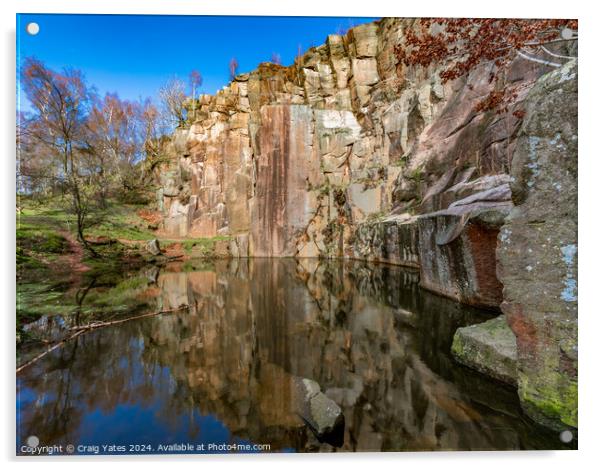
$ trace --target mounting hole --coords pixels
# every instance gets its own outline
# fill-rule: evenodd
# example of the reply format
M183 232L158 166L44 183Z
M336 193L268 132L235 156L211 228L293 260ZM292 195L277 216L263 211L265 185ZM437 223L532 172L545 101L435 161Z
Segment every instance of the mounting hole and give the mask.
M567 40L573 39L574 35L574 33L572 29L570 28L565 28L561 31L561 35L562 39Z
M40 29L39 24L34 22L33 22L26 24L26 32L30 35L36 35L39 33Z
M569 430L565 430L560 433L559 437L562 443L570 443L573 439L573 433Z

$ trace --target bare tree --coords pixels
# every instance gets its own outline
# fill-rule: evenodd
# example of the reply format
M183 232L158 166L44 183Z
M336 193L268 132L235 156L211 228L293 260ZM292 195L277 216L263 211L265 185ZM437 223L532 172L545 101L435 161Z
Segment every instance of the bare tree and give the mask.
M281 65L281 57L279 53L273 52L271 58L271 62L278 65Z
M106 94L102 100L95 102L87 122L89 150L97 158L99 175L105 183L101 189L101 199L103 206L110 188L111 180L115 178L124 194L129 191L136 189L136 181L135 166L142 156L142 149L143 143L141 117L141 107L139 103L120 99L116 94Z
M233 56L229 63L230 80L234 80L238 72L238 67L239 65L237 59Z
M86 122L92 99L92 94L86 84L82 73L73 69L66 69L59 73L48 68L40 61L34 58L29 58L25 60L21 75L22 87L34 110L32 114L24 125L26 135L44 148L45 152L54 157L58 164L56 176L71 197L71 205L76 217L78 240L94 254L84 237L84 231L89 221L90 210L95 189L91 175L93 169L89 168L83 151L86 147Z
M164 163L168 163L169 159L166 153L166 149L171 140L170 135L170 130L163 120L159 111L149 98L141 104L141 121L143 132L143 148L145 156L144 165L145 170L144 175L145 181L153 176L154 170Z
M193 117L192 115L193 120L196 120L196 92L198 88L202 85L203 79L201 73L197 70L192 70L189 75L189 82L191 87L192 95L192 111Z
M184 82L174 77L167 82L160 90L159 93L165 115L171 122L174 126L184 126L186 122L186 99L185 86Z
M53 152L49 152L46 146L32 135L32 122L24 113L20 113L17 119L17 142L18 156L16 169L17 171L17 190L18 194L28 194L36 198L43 198L52 194L56 191L60 190L60 185L55 176L57 171L57 160Z

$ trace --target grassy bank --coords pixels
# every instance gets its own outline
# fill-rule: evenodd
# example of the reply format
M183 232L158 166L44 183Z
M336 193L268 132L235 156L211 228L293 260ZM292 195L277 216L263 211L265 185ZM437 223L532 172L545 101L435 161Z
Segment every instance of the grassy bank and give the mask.
M68 290L80 290L84 293L89 285L113 287L122 283L131 282L132 272L138 272L144 265L159 264L169 259L213 258L217 243L228 238L223 237L173 240L156 236L160 218L143 206L110 202L106 210L91 214L92 225L86 230L85 235L95 253L85 250L77 240L75 218L64 210L64 202L57 198L40 202L20 197L17 218L16 245L17 285L17 336L21 342L28 339L23 327L45 315L67 314L77 310L71 302L65 302L64 292ZM157 237L166 256L154 258L145 248L146 243ZM113 311L128 307L127 302L123 302L117 296L106 301Z

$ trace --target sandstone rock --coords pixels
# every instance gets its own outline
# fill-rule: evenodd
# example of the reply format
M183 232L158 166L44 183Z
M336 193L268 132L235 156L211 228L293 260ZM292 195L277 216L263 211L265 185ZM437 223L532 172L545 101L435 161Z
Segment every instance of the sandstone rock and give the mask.
M417 218L406 214L390 216L381 221L373 222L364 222L357 227L354 239L353 252L355 258L414 267L419 267L419 249L418 244L419 238Z
M423 198L421 206L422 212L427 212L440 210L445 208L440 205L438 200L434 201L435 197L441 194L444 190L448 188L453 181L457 171L456 167L451 167L432 185L427 190Z
M161 254L161 250L159 242L157 239L152 239L146 243L145 248L149 253L155 256Z
M330 62L336 78L336 85L338 89L346 89L350 73L351 66L349 58L346 54L342 36L336 35L329 35L327 41L329 47L330 57Z
M419 216L419 249L421 280L421 286L425 288L467 304L489 308L498 308L502 298L502 286L496 276L496 255L497 235L502 224L512 205L510 202L489 202L485 201L461 205L441 211Z
M351 151L351 145L359 139L361 128L352 112L348 111L326 110L316 110L315 115L316 127L315 131L318 142L318 147L322 160L322 171L328 173L337 171L346 161Z
M351 59L351 68L354 81L357 86L366 86L375 85L379 81L379 77L377 67L377 63L375 59Z
M318 181L319 163L313 148L313 112L309 106L263 106L261 116L262 120L259 135L259 153L257 157L257 179L252 210L251 244L250 251L253 256L294 256L296 251L296 239L303 233L311 218L311 211L306 210L311 198L307 190L308 183L314 184Z
M392 49L403 41L403 31L415 21L391 18L353 28L344 36L330 34L325 45L311 48L290 67L264 63L251 73L241 75L214 96L200 96L196 121L173 137L170 153L174 160L162 170L158 204L165 218L161 227L165 235L197 237L230 236L223 254L236 257L253 256L362 256L368 259L417 266L424 252L423 286L465 302L494 307L499 300L499 285L491 269L495 235L508 206L508 165L518 120L514 116L474 111L475 104L491 89L488 66L480 67L464 79L442 84L439 77L440 67L398 67ZM525 64L513 64L512 77L526 88L546 67ZM410 211L426 218L406 221L401 214Z
M451 350L455 358L460 362L485 374L512 385L516 385L517 377L516 368L517 354L516 339L503 314L493 319L476 325L459 328L455 333Z
M369 23L360 25L352 29L352 34L355 57L375 57L377 53L378 42L378 38L377 34L378 30L376 23Z
M353 222L360 222L364 220L367 215L378 213L382 207L381 205L382 189L380 186L373 188L367 187L362 183L353 183L347 188L348 199L351 203Z
M344 416L340 407L332 400L320 391L320 385L315 381L305 378L295 378L294 383L294 400L296 411L303 420L309 426L319 439L323 440L336 438L341 435L344 427Z
M504 285L502 309L517 338L518 352L518 384L520 401L529 415L541 423L561 429L567 426L577 427L577 143L577 63L573 61L541 78L530 92L525 103L526 113L512 160L512 197L516 204L499 235L498 268L499 276Z

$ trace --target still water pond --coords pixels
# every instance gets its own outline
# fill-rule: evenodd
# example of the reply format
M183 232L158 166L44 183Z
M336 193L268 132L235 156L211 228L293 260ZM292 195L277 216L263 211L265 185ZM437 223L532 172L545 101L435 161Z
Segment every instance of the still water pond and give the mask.
M417 272L396 267L361 263L255 259L151 266L112 283L92 276L75 288L68 283L55 285L52 299L38 306L49 313L27 328L28 334L57 339L72 325L89 323L98 312L112 320L161 310L184 309L89 331L63 345L17 374L17 450L20 454L29 436L38 436L41 445L75 445L75 453L162 452L180 452L185 447L164 447L175 444L188 446L186 451L242 451L363 451L541 449L561 447L557 434L536 426L521 414L515 391L456 364L448 352L455 328L489 319L492 314L467 308L419 289ZM290 379L310 379L343 410L344 424L337 441L319 439L296 411ZM40 351L23 349L18 360L23 363Z

